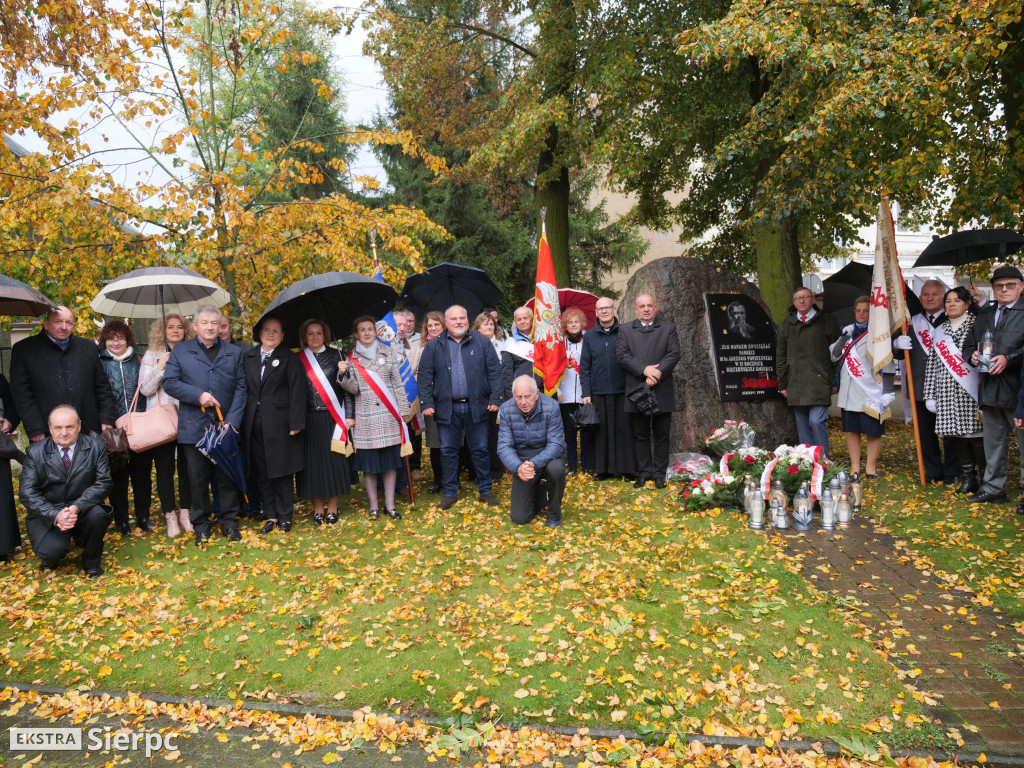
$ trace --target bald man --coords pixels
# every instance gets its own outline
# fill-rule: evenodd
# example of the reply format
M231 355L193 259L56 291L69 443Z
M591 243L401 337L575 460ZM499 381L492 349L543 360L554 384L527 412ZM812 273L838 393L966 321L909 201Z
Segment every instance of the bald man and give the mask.
M620 328L616 346L616 355L625 375L625 409L630 418L638 471L635 487L642 488L651 479L659 489L665 486L669 455L669 442L672 413L674 409L674 394L672 372L680 358L680 346L676 325L657 317L658 305L651 294L642 294L635 299L636 320ZM652 414L642 412L629 397L630 393L645 384L650 387L657 402L657 411Z

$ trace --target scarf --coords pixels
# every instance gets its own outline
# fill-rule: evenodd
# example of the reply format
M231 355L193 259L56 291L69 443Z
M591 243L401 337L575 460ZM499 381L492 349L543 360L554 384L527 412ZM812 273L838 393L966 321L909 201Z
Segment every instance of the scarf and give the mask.
M568 342L573 343L578 343L582 340L583 336L583 332L582 330L576 334L565 333L565 337Z

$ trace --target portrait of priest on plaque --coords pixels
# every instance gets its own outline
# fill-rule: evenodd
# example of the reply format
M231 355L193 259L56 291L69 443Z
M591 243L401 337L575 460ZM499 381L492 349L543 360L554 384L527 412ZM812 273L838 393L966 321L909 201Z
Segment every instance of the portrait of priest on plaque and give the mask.
M760 400L779 397L776 370L776 328L768 314L754 299L742 294L705 294L706 315L712 342L711 347L721 401Z

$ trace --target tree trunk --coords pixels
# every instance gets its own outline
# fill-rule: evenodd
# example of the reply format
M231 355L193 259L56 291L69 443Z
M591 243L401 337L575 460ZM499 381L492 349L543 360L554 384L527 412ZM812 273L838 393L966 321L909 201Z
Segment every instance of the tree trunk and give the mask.
M1011 41L1005 52L997 59L1000 74L1003 120L1006 129L1007 163L1003 171L1011 178L1020 179L1020 170L1024 165L1024 125L1022 125L1022 106L1024 106L1024 43L1019 42L1024 31L1024 23L1016 22L1008 28L1007 39ZM1008 226L1020 225L1019 222L1001 222Z
M546 208L546 232L557 281L558 287L569 287L571 283L569 252L569 208L570 186L568 169L563 166L554 168L554 160L557 151L558 135L558 127L552 126L549 131L545 149L541 153L538 163L538 174L540 178L550 177L547 182L539 181L535 191L535 203L537 211L537 231L540 232L540 218L541 210Z
M756 233L755 248L758 282L762 298L768 306L776 322L780 323L787 315L793 293L801 284L801 276L796 215L791 215L783 218L779 225L764 228Z

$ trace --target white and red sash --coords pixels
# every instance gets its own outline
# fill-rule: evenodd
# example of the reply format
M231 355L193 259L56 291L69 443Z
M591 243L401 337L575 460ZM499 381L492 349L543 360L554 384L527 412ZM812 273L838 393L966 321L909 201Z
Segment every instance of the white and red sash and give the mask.
M946 370L959 385L977 402L979 386L979 374L964 361L961 351L953 340L946 332L944 325L934 329L935 351Z
M332 436L331 451L347 456L353 453L353 449L345 422L346 415L344 405L338 398L311 350L307 347L299 356L301 362L311 383L325 405L336 425Z
M877 380L871 372L871 367L858 351L858 343L866 338L867 331L845 345L843 353L845 358L844 365L850 378L850 384L861 391L862 411L883 422L890 417L889 404L894 400L894 395L886 395L883 389L882 382Z
M533 341L528 341L511 335L507 337L503 346L503 351L516 355L533 363L534 359L535 349Z
M399 424L401 440L401 446L400 455L404 457L412 454L413 450L411 443L407 426L400 413L397 401L389 387L387 387L376 372L368 369L358 361L357 355L353 354L350 358L350 362L355 369L364 379L369 387L389 411Z
M924 351L925 357L929 354L933 347L935 342L935 334L939 332L939 328L934 328L931 323L923 313L918 313L912 317L912 323L917 339Z

